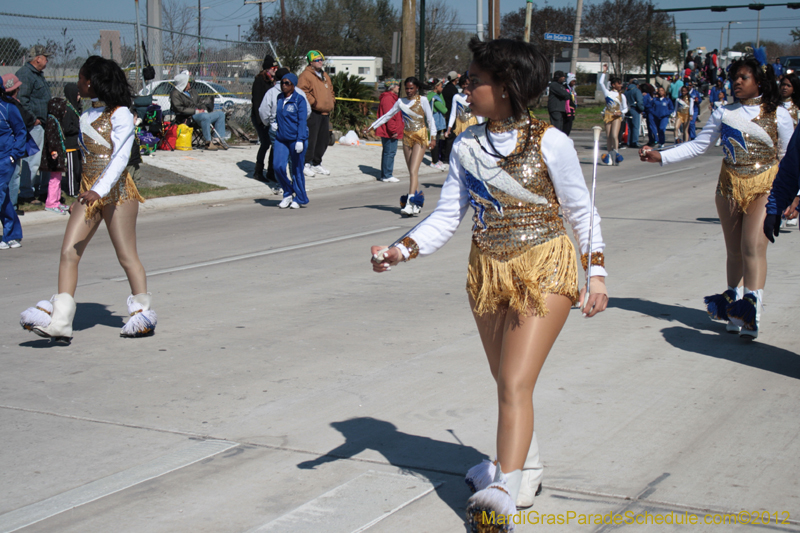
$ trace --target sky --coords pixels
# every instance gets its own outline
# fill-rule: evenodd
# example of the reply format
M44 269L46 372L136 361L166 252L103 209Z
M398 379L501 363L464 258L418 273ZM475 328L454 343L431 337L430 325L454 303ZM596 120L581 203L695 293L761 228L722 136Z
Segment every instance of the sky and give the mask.
M678 12L674 14L678 31L687 31L691 40L690 48L704 46L709 50L720 47L721 28L725 28L722 45L727 47L728 33L728 22L739 22L730 25L730 44L740 41L756 41L757 12L745 9L730 9L722 14L705 11ZM76 2L60 0L38 0L34 3L13 2L9 0L0 0L0 11L14 13L113 20L135 21L134 1L129 0L80 0ZM257 14L259 8L255 5L244 5L242 0L200 0L203 11L203 27L211 29L211 37L236 39L240 24L243 34ZM766 7L761 13L761 38L784 42L791 42L790 30L800 27L800 10L791 10L785 7ZM460 22L466 30L473 31L477 20L477 3L470 0L442 0L459 14ZM20 18L0 16L0 37L10 36L19 31ZM698 0L657 0L655 4L662 8L698 7ZM502 14L524 8L525 0L500 0ZM746 5L751 0L700 0L699 6L712 5ZM576 0L551 0L546 4L554 7L575 6ZM269 16L278 9L279 2L263 4L264 15ZM139 0L141 21L146 23L145 8L147 0ZM401 0L391 0L397 9L401 10ZM187 5L197 7L197 1L186 0ZM487 0L481 0L485 12L487 8ZM536 2L540 8L546 3L542 0ZM594 0L584 0L585 5L591 4ZM295 0L285 0L288 5ZM484 13L484 24L488 19Z

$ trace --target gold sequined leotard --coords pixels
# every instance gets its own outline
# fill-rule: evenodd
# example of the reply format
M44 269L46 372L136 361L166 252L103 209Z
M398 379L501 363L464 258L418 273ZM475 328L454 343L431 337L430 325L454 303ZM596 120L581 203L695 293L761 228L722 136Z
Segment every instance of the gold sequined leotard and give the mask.
M453 133L457 136L469 127L478 123L478 119L472 112L470 106L459 104L458 107Z
M550 125L532 117L528 117L519 122L489 123L487 127L490 132L518 130L517 146L514 151L498 165L525 190L537 198L536 202L524 201L493 186L491 180L480 181L467 170L466 178L472 206L475 210L471 252L469 262L467 289L475 304L475 312L479 314L491 313L503 306L508 306L525 315L545 316L548 311L544 301L547 294L562 294L577 302L578 295L576 254L559 215L559 203L541 152L541 143L544 134ZM473 126L467 130L467 135L476 128L485 126ZM463 166L467 168L463 157L459 154Z
M412 148L415 144L419 144L426 148L429 143L429 137L428 130L426 126L426 117L424 109L421 103L421 97L417 94L412 100L408 108L417 116L415 117L409 114L401 107L402 116L404 123L404 127L403 144Z
M690 102L690 95L686 95L678 98L676 102L676 113L678 117L682 119L683 122L689 122ZM681 102L685 105L680 105L679 102Z
M90 191L110 162L113 151L113 145L111 137L112 127L111 118L116 108L110 109L106 107L101 114L91 125L109 144L109 148L97 143L87 135L83 136L84 157L80 193ZM86 219L90 219L102 210L105 205L118 205L129 200L144 202L131 176L126 170L110 191L108 195L89 206L85 210ZM97 107L103 107L103 103L98 103Z
M616 112L621 112L622 106L622 95L618 93L617 99L611 103L607 103L606 107L604 111L604 123L609 123L615 120L621 120L623 116L619 115L615 115Z
M737 202L742 212L746 212L748 206L757 196L769 193L778 170L779 141L776 111L767 112L762 103L760 112L754 119L748 120L734 110L726 110L723 115L721 129L721 142L725 156L722 163L716 194ZM751 105L760 104L761 97L742 101L742 105Z

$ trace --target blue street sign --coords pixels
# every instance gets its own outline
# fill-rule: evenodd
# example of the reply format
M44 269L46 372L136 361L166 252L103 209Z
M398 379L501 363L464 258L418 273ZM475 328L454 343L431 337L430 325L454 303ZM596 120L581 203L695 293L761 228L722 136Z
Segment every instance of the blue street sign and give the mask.
M569 43L573 42L573 35L549 33L544 33L544 39L547 40L563 42L569 42Z

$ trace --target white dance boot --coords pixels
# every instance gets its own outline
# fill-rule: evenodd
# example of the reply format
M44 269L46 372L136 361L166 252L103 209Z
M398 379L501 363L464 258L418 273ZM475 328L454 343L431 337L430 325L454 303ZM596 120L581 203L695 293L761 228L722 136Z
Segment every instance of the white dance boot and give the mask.
M518 518L515 501L519 493L523 475L522 470L515 470L505 475L498 466L495 472L495 479L489 486L473 495L468 502L466 511L468 530L473 533L507 533L515 530L514 518Z
M527 509L533 506L535 496L541 493L541 487L543 476L543 465L540 459L538 444L535 431L534 430L532 437L530 448L522 470L522 480L519 493L516 499L516 503L517 509Z
M52 314L48 325L41 324L32 326L31 330L39 336L56 340L69 341L72 337L72 324L76 310L76 305L73 297L67 293L61 293L56 295L51 299L52 305Z
M129 296L127 300L127 305L129 313L129 319L120 332L121 337L131 338L148 336L153 334L157 323L157 314L151 309L152 297L150 293L142 293Z
M732 323L741 328L739 332L740 337L754 339L758 337L760 325L760 319L763 307L763 289L751 291L746 287L744 287L744 296L727 309L728 317Z

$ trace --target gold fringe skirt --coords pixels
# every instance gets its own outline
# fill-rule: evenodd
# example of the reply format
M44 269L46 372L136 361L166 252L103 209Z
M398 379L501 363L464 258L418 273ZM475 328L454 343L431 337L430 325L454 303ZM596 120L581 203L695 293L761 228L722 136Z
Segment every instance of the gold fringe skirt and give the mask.
M577 271L577 261L574 246L567 235L562 235L536 246L526 252L505 262L494 259L485 254L473 243L469 259L467 290L475 302L475 313L481 315L494 313L504 307L509 307L524 316L545 316L549 313L545 299L547 294L558 294L566 296L575 304L579 298Z
M403 144L406 146L413 147L416 143L424 147L422 148L427 148L430 143L429 140L429 136L427 128L424 127L414 132L404 131Z
M743 213L746 213L749 205L758 196L769 193L772 187L773 182L779 169L779 165L777 162L765 171L755 175L749 176L743 176L733 170L723 161L719 177L717 189L717 194L725 198L732 199L736 202Z
M89 220L99 213L101 213L103 208L108 205L119 205L128 200L135 200L141 203L146 202L140 194L131 175L126 169L120 177L116 184L112 187L108 195L85 209L85 219ZM82 193L90 190L96 181L98 177L91 178L84 173L82 176L80 192Z
M476 116L472 115L468 121L462 121L457 118L455 122L455 126L453 132L457 136L467 129L470 126L478 124L478 120Z
M607 124L614 122L616 120L622 121L623 116L616 116L611 112L605 109L603 119L604 119L604 123Z

